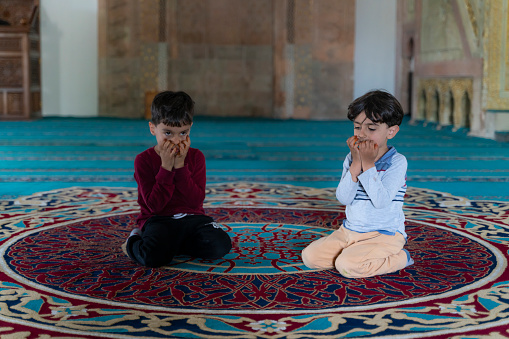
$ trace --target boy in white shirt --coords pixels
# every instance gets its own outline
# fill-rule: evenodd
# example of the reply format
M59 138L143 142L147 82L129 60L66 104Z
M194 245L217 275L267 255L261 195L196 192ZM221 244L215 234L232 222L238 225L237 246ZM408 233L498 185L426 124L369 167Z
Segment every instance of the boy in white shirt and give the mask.
M385 91L371 91L353 101L348 108L348 117L354 124L354 135L347 140L350 151L343 164L342 176L336 191L337 200L346 206L346 218L341 227L330 235L314 241L302 251L302 260L306 266L316 269L330 269L335 267L343 276L350 278L363 278L397 271L413 263L409 253L403 248L406 242L403 207L403 200L406 190L406 179L407 161L405 157L397 152L395 148L387 145L387 141L397 134L404 114L400 104L395 97Z

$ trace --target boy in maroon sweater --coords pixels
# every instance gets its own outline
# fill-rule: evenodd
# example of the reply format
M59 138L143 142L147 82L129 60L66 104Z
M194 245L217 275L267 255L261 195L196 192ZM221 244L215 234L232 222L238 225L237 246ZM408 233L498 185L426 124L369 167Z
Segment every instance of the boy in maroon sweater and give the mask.
M231 250L231 240L227 233L218 226L211 217L205 215L203 204L205 196L206 177L205 158L201 151L191 148L189 134L193 123L194 103L189 95L183 92L164 91L156 95L151 106L152 118L149 124L151 134L156 137L157 145L137 155L134 164L134 176L138 186L138 201L141 211L137 219L138 227L134 229L128 239L126 248L130 258L145 266L158 267L169 264L175 255L181 254L208 259L219 259Z

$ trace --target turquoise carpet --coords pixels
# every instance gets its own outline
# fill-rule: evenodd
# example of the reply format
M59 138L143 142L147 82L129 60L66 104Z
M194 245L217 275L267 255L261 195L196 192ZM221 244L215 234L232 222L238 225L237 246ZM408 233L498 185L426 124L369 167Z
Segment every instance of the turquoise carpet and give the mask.
M133 177L133 161L136 154L154 145L155 139L149 132L147 121L133 120L90 118L45 118L40 120L25 122L0 122L0 198L8 199L53 189L80 186L136 187ZM238 181L289 184L320 188L335 187L341 174L342 161L348 150L345 141L353 132L351 122L285 121L234 119L218 119L197 117L192 132L192 146L203 150L207 160L208 183L220 183ZM409 160L408 187L425 188L477 200L509 200L509 144L468 136L465 130L453 132L449 129L436 130L435 126L411 125L407 119L403 124L399 133L392 143Z

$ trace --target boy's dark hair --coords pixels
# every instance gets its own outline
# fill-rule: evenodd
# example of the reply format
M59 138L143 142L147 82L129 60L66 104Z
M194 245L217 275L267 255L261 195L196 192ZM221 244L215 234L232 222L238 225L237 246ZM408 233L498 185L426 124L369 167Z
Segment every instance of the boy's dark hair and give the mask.
M348 107L348 119L354 121L357 116L364 111L367 118L376 123L386 123L389 127L402 124L404 113L400 103L394 96L387 92L380 90L375 90L367 93L353 101Z
M152 116L151 120L153 124L157 126L160 122L172 127L180 127L192 124L194 112L194 102L190 96L186 93L181 91L176 92L168 91L164 91L157 94L152 101L151 110Z

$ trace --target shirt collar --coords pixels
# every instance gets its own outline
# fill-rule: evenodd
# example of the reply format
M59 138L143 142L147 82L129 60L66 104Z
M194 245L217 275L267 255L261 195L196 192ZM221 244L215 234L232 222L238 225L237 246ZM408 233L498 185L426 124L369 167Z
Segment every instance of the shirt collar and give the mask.
M374 163L376 164L385 162L389 160L396 152L396 150L394 146L389 146L389 148L387 152L378 160Z

